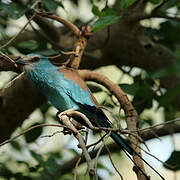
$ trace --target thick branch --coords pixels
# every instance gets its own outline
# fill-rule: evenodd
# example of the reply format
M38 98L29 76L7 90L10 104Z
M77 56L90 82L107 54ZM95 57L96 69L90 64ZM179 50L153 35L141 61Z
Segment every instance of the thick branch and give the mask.
M15 64L10 61L5 57L1 55L0 56L0 71L9 71L20 72L20 68L19 70L16 66L13 65ZM17 60L19 56L9 56L13 61Z
M27 78L25 75L20 75L22 76L18 78L13 80L9 85L0 92L0 133L1 131L0 142L1 142L9 138L11 134L29 115L30 114L39 106L45 102L45 99L39 91L32 84Z

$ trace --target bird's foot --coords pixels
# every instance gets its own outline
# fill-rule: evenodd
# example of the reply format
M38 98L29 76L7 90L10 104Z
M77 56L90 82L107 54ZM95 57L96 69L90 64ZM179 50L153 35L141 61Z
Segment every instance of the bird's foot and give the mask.
M70 112L76 110L73 108L72 109L68 109L68 110L62 112L58 111L56 114L56 118L57 118L60 124L63 124L61 120L61 118L63 115L67 115L68 117L68 112ZM75 128L79 131L85 130L83 129L85 128L81 125L83 124L81 124L72 117L69 117L71 122ZM64 128L63 131L64 135L70 134L71 135L72 134L71 130L67 129L69 128Z
M66 110L62 112L58 111L56 114L56 117L60 123L61 124L62 124L61 120L61 116L66 115L68 114L66 113L76 110L73 108Z

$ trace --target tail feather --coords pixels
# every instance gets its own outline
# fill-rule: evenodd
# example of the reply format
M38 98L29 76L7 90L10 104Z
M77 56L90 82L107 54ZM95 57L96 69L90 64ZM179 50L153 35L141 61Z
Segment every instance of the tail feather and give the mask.
M84 107L82 109L85 111L82 113L86 114L86 115L93 124L94 125L100 127L111 128L112 126L112 124L104 113L101 109L94 107L96 106L84 105L79 105ZM119 145L122 150L126 151L131 155L133 154L133 150L131 146L118 134L116 132L112 132L111 135L112 139Z
M84 105L80 104L79 104L81 108L82 106L83 111L80 111L85 114L87 114L86 115L94 126L109 128L113 127L112 126L112 124L108 119L101 109L94 107L96 106ZM129 158L142 173L148 180L149 178L141 169L136 163L130 156L131 155L135 154L140 158L161 177L161 179L165 180L159 172L155 169L144 159L137 153L133 150L133 149L120 135L115 132L112 132L111 134L111 138L115 141L126 154ZM86 125L83 120L82 120L78 118L76 119L82 123L82 124ZM92 115L93 113L93 117Z
M132 155L133 154L133 150L131 146L118 134L114 132L111 133L111 138L119 145L122 150L126 150L128 153Z

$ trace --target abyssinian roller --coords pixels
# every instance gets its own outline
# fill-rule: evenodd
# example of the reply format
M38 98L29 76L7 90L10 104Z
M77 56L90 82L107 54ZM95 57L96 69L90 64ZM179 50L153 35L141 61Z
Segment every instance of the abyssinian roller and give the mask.
M112 124L102 110L98 106L97 101L89 89L86 84L77 72L67 68L60 68L54 65L45 57L41 55L35 54L29 54L23 58L16 61L17 65L22 65L24 70L28 77L41 92L51 103L58 111L62 112L72 108L75 110L85 114L92 124L97 127L102 127L111 128ZM112 139L125 151L132 155L133 154L133 150L129 144L125 142L125 141L117 132L112 132L111 135ZM73 118L80 122L84 122L80 119L75 117Z

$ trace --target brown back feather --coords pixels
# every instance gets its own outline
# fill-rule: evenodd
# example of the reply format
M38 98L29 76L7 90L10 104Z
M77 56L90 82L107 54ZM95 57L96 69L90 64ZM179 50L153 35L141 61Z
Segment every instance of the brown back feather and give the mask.
M70 69L64 69L66 68L58 70L62 73L63 73L64 77L68 79L69 80L75 81L73 82L77 84L85 91L88 89L90 93L90 97L92 101L93 101L96 106L100 106L99 105L96 99L93 95L89 88L88 87L85 82L80 76L81 75L77 74L79 73Z

